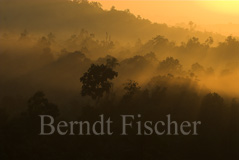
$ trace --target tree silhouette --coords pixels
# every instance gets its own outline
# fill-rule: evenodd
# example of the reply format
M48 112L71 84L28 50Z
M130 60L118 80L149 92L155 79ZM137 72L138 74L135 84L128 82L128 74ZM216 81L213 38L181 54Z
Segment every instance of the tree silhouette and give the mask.
M201 47L201 42L200 44L199 38L195 37L193 37L189 39L186 45L187 48L191 49L195 49Z
M222 116L222 112L224 107L224 100L221 96L216 93L210 93L206 95L202 100L202 107L201 109L203 113L206 117L206 118L211 119L213 117L221 118L219 117Z
M118 60L114 57L108 57L106 61L106 66L110 68L114 68L119 65Z
M96 62L98 64L105 64L108 68L112 68L113 69L117 67L115 66L119 66L118 58L117 60L115 57L108 55L103 58L99 58Z
M223 108L224 104L224 101L222 97L216 93L210 93L208 94L203 98L202 103L202 107L208 111L213 111L218 110L222 108Z
M136 81L130 80L128 80L128 82L124 84L124 90L126 91L126 95L125 93L124 98L131 98L134 94L140 90L140 86L139 85Z
M178 59L174 59L173 57L167 57L166 59L159 63L158 69L163 72L171 74L176 73L180 73L182 70L182 66L179 61Z
M38 115L50 115L54 117L57 117L59 115L59 111L57 106L54 104L50 102L49 102L47 98L45 98L45 94L43 92L39 91L38 91L29 99L28 104L28 109L27 111L29 116L32 117L38 117Z
M212 36L208 37L205 41L204 45L208 46L208 47L212 45L214 41L212 37L210 37Z
M197 25L192 21L189 21L188 25L189 25L191 31L194 31Z
M191 65L191 67L192 71L197 73L201 73L205 71L204 67L198 63L195 63Z
M81 82L83 83L82 88L81 95L84 96L89 96L93 99L98 99L102 97L105 92L109 93L111 86L112 88L112 83L108 80L111 80L118 76L118 73L114 71L113 70L113 69L103 64L99 65L92 64L90 68L88 70L80 79Z
M232 133L239 133L239 124L238 126L239 118L239 104L238 99L234 98L231 103L231 107L230 116L231 120L230 121L231 125L231 129Z
M203 97L201 105L200 119L204 124L202 128L203 129L202 132L206 134L213 134L218 133L216 134L222 133L223 125L225 114L225 109L224 100L221 96L216 93L210 93Z

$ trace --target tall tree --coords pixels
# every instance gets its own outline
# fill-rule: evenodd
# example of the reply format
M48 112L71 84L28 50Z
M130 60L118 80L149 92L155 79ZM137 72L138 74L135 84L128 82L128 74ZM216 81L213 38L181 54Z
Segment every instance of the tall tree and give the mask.
M81 82L83 83L82 88L81 95L84 96L89 96L93 99L98 99L102 97L104 93L108 93L109 92L111 87L112 87L112 83L108 80L111 80L118 76L118 73L116 72L111 68L106 65L103 64L99 65L92 64L90 68L88 70L80 79Z

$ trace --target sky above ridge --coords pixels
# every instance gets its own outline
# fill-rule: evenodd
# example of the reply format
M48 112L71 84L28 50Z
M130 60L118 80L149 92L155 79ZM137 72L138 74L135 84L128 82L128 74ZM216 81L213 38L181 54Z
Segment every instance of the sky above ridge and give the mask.
M122 10L129 9L133 13L141 16L145 18L149 19L154 22L165 23L172 25L183 22L193 21L200 24L225 24L230 23L239 24L239 1L194 1L170 0L166 1L162 0L155 0L151 1L141 0L132 0L128 1L124 0L93 0L100 2L104 9L110 9L113 5L117 9Z

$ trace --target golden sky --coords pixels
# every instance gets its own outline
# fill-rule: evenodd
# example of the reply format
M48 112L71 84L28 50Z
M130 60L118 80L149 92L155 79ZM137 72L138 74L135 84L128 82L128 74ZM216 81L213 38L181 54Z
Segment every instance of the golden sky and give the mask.
M239 0L235 1L213 1L193 0L195 1L189 0L185 1L181 0L149 0L148 1L144 0L132 0L128 1L124 0L93 0L100 2L103 6L104 9L109 9L113 6L120 10L130 9L131 12L137 15L141 15L141 17L149 19L154 22L165 23L170 25L174 25L178 23L185 22L193 21L197 24L205 25L206 24L229 24L227 23L239 24Z

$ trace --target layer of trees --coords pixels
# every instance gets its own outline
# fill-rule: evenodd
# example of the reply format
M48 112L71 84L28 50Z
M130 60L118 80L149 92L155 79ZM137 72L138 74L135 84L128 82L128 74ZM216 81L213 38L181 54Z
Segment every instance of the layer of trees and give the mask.
M25 11L19 17L18 21L13 21L16 16L10 16L7 12L12 11L11 15L16 15L18 10L12 10L12 3L18 3L20 8L26 3L20 2L1 0L9 5L4 9L1 5L0 18L4 20L0 25L3 29L0 41L0 159L159 159L209 159L236 160L238 155L238 140L239 104L238 99L239 43L238 38L232 36L224 37L224 41L211 33L201 33L194 31L195 25L190 22L190 30L180 28L168 27L162 24L153 24L149 21L133 15L128 11L119 11L112 7L110 11L105 11L101 8L100 4L86 1L67 1L63 0L34 2L32 6L41 6L34 11L41 13L41 17L28 13L31 2L27 3ZM143 120L155 120L168 114L172 115L177 122L200 120L203 124L200 128L199 136L173 137L161 136L139 137L131 135L126 137L116 136L63 137L58 135L54 135L49 137L39 136L39 114L52 115L57 121L66 120L85 120L94 121L101 114L109 116L116 122L114 130L120 129L118 119L120 114L143 114ZM65 12L61 17L54 14ZM26 31L25 27L28 22L30 27ZM5 28L12 29L13 32L8 32ZM125 39L131 43L125 44ZM15 31L14 26L19 26ZM31 20L37 18L37 22ZM64 30L64 36L60 34ZM66 32L70 30L74 33Z

